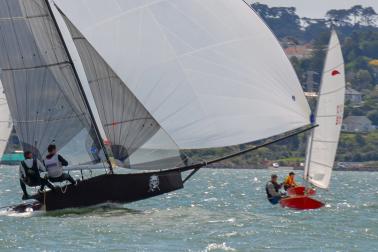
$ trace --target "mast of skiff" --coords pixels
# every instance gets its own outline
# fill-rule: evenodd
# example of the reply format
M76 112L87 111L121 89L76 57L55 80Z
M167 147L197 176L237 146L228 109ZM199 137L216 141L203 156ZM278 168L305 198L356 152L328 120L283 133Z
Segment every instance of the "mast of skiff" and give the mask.
M108 151L104 143L104 140L101 135L99 128L97 124L92 110L84 89L82 85L82 83L70 53L61 31L54 14L50 4L49 0L45 0L46 5L48 9L50 15L57 30L59 36L62 42L62 44L69 60L69 62L73 70L75 77L77 80L79 90L85 104L88 110L90 118L94 128L96 136L99 139L100 145L105 155L110 172L113 173L113 168Z

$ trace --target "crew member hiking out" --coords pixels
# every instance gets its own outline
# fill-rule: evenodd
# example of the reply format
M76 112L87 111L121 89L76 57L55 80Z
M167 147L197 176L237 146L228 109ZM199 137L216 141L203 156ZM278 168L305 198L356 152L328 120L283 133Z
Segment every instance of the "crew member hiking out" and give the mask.
M63 172L63 166L68 166L68 162L60 155L57 152L57 150L56 145L52 144L48 146L48 154L44 160L44 164L48 173L48 177L51 182L59 182L68 181L72 184L76 184L76 181L68 174Z
M274 205L278 203L281 200L282 196L280 192L278 191L281 189L281 185L277 183L277 176L276 174L272 174L271 176L271 180L267 182L266 187L266 191L267 197L270 203Z
M30 151L25 151L24 156L25 160L21 162L19 169L20 183L21 188L23 192L23 196L22 199L25 200L31 198L27 192L26 185L31 186L29 187L41 186L39 190L43 191L45 186L48 186L52 190L54 190L54 186L46 179L40 177L40 172L44 172L46 171L45 167L39 160L35 159Z
M290 189L288 188L296 187L297 185L295 181L295 174L294 172L290 172L288 176L285 179L283 183L285 191L286 190Z

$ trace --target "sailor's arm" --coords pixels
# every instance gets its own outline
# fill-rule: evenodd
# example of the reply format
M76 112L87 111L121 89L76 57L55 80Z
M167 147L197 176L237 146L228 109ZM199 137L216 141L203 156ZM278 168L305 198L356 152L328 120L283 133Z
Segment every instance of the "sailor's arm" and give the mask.
M287 185L288 183L288 178L286 177L282 183L282 185Z
M23 179L26 177L25 171L22 165L20 165L19 168L19 176L22 180Z
M68 166L68 161L64 159L61 155L58 155L58 159L59 161L62 165L63 166Z
M38 160L37 159L37 164L39 171L44 172L48 171L46 169L46 168L43 163Z

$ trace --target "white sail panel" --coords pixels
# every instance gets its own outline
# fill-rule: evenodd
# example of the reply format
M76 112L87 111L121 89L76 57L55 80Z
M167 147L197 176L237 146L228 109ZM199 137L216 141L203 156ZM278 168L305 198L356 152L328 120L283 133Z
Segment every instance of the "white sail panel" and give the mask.
M301 127L309 123L309 108L296 75L283 51L275 37L257 15L242 1L216 0L188 0L132 1L121 0L107 1L94 0L89 2L81 0L54 0L56 4L85 37L172 138L183 149L220 147L244 143L268 137Z
M89 91L92 96L94 107L99 113L99 126L103 127L104 133L114 157L117 161L118 165L129 168L158 169L165 169L172 168L183 165L178 147L168 135L161 129L159 125L127 87L81 34L65 16L60 23L61 31L67 30L66 43L72 42L71 51L76 51L76 66L83 66L85 81L88 85ZM61 19L61 15L56 13L57 20Z
M335 31L332 31L331 37L323 73L321 88L319 94L318 107L316 113L316 123L320 126L316 128L312 134L312 138L309 142L305 172L305 177L311 183L320 188L328 188L330 181L339 140L343 117L345 90L345 77L344 62L340 43Z
M7 145L9 137L11 133L13 125L12 125L10 113L7 102L6 98L1 81L0 82L0 160L3 155ZM1 72L0 75L1 77Z

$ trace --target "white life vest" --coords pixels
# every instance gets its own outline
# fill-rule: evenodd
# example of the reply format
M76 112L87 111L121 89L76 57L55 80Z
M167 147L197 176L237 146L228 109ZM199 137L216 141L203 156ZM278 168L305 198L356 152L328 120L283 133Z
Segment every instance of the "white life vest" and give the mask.
M61 163L58 158L58 154L56 154L49 159L44 159L44 163L47 171L48 173L48 177L55 178L60 177L63 173L63 168Z

